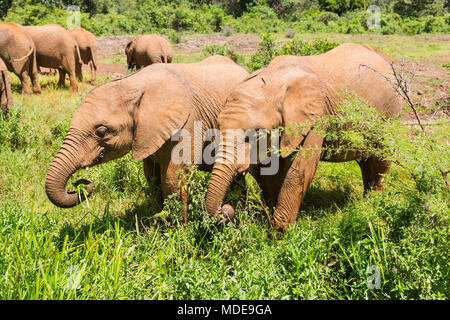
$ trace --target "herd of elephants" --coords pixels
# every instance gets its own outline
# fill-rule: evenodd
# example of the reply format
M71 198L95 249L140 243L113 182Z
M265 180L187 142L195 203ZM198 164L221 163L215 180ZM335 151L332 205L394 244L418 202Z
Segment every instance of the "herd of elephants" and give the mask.
M295 222L303 198L313 178L319 161L324 159L320 149L328 143L313 125L324 116L334 114L345 90L351 91L387 117L399 114L403 104L395 89L387 79L394 72L387 57L370 47L351 43L345 43L323 54L314 56L278 56L266 67L251 74L227 57L216 55L195 63L172 63L172 50L169 42L163 37L156 35L139 35L130 41L125 49L129 69L137 68L137 72L99 86L88 93L77 108L62 146L49 166L45 182L45 189L50 201L58 207L67 208L77 205L82 200L76 193L65 190L68 180L78 170L119 158L131 151L135 161L143 161L145 177L149 182L154 178L161 187L163 198L177 192L183 204L183 215L186 220L188 197L178 170L186 171L194 159L180 164L171 158L177 142L171 139L174 133L183 128L194 135L195 123L201 122L201 130L217 129L221 138L217 143L216 158L212 164L197 161L199 170L212 172L205 201L206 210L221 223L234 217L234 209L223 201L227 190L236 176L245 172L252 174L261 187L265 201L275 207L272 224L282 231ZM8 71L20 77L23 94L40 93L38 67L57 69L59 73L59 86L64 87L66 73L70 80L70 90L77 91L77 80L82 81L81 64L89 64L94 82L97 68L95 35L81 28L68 30L58 25L22 26L12 23L0 23L1 106L4 113L12 105ZM279 150L294 150L300 147L309 152L278 153L279 168L276 173L269 175L260 174L261 168L267 165L260 158L254 164L248 160L237 162L239 141L249 149L249 140L244 137L236 143L235 137L227 137L227 130L270 130L294 125L299 127L306 123L312 125L299 130L282 130L279 136ZM389 171L390 164L382 159L358 152L337 152L325 161L339 162L356 160L361 169L365 192L373 188L382 188L382 176ZM89 195L93 190L92 183L82 178L76 184L84 183ZM193 140L190 146L192 156L199 147ZM225 154L232 161L222 161ZM201 149L206 148L206 142L202 141Z

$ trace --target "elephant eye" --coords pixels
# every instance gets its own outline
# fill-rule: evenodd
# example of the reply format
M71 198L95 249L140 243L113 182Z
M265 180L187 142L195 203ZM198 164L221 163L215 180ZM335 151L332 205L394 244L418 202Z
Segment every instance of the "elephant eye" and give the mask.
M107 131L107 128L103 126L101 126L96 129L96 135L101 138L103 138L105 135Z

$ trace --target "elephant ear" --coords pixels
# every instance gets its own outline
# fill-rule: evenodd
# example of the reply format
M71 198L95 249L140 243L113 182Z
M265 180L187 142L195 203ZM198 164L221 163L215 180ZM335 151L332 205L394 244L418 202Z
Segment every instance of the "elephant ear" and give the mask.
M170 139L175 132L183 127L188 119L192 109L191 97L190 92L183 84L178 85L171 83L170 92L164 83L161 87L146 90L134 111L134 136L132 146L133 158L136 160L141 160L146 158L159 150L166 141Z
M286 157L299 146L317 121L326 114L333 112L334 108L331 96L329 91L316 74L304 73L299 76L297 76L288 83L284 97L282 112L283 126L284 130L281 136L280 146L281 156Z

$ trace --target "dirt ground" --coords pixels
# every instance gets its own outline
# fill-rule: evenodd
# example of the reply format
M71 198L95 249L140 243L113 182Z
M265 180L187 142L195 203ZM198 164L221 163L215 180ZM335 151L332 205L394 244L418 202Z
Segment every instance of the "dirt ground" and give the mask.
M428 111L423 113L424 120L432 121L436 118L444 116L450 116L450 69L441 67L446 63L450 63L450 52L445 54L427 55L426 59L407 58L403 59L397 56L395 60L398 64L405 61L405 70L414 72L415 76L413 84L411 97ZM211 35L183 35L180 42L173 45L174 55L188 55L200 53L205 45L217 44L221 45L226 44L237 52L249 54L256 51L260 37L255 34L235 34L228 36L215 34ZM108 36L97 38L99 73L116 78L123 76L127 72L124 49L127 43L134 36ZM345 42L368 43L375 47L380 44L404 50L408 50L407 46L400 47L399 43L406 39L390 36L370 36L369 42L366 35L354 35L349 37L336 35L335 39L331 36L331 41ZM425 35L413 37L415 41L429 42L433 44L450 41L450 35ZM412 114L407 114L404 119L414 121ZM314 35L305 35L305 39L308 39ZM289 41L281 37L280 42ZM416 48L411 44L411 51Z

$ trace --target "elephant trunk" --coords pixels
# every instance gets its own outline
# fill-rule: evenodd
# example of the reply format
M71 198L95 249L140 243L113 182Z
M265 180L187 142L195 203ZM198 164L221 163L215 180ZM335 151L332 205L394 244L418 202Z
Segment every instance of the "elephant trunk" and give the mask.
M238 172L237 157L237 150L233 140L226 142L220 144L213 169L206 197L206 208L208 212L219 220L220 220L219 214L221 211L221 206L227 190Z
M67 182L72 175L79 169L81 168L81 156L77 140L74 134L68 134L60 150L52 162L47 173L45 185L47 195L51 202L57 206L63 208L69 208L79 204L80 200L84 200L84 196L80 198L76 192L66 192L66 186ZM81 183L87 185L86 189L89 196L92 192L92 184L88 181L83 179L77 181L75 184L77 185Z

